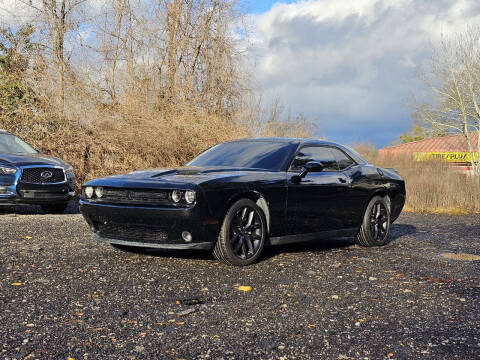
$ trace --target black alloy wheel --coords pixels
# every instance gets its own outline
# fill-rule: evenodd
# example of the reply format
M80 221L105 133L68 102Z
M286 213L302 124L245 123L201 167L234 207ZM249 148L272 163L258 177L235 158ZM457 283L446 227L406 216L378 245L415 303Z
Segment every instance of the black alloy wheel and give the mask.
M356 240L359 245L366 246L383 246L387 241L390 228L390 209L384 197L378 196L374 196L370 201L366 209L363 221L360 229L357 235Z
M370 232L373 239L377 242L381 242L385 239L388 227L388 222L389 218L387 213L387 209L383 202L376 202L371 209L370 218Z
M262 230L262 220L259 213L253 208L247 205L237 210L231 222L229 231L230 245L235 255L241 259L245 260L253 256L257 253L263 237Z
M217 242L213 250L213 255L219 260L230 265L244 266L254 263L259 257L264 246L267 233L266 219L262 210L251 199L241 199L233 204L227 212L223 222Z

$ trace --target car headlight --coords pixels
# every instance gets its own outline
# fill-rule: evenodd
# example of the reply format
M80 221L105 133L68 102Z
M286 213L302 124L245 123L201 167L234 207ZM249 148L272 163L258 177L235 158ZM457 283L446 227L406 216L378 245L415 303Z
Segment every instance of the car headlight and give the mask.
M195 191L191 190L187 190L185 193L185 201L189 204L193 204L195 201L196 195Z
M10 167L0 166L0 175L11 175L16 174L17 170L17 168Z
M84 191L87 198L92 198L94 191L93 187L89 186L87 187L85 187Z
M178 190L173 190L171 194L171 199L172 199L174 203L178 203L181 200L182 196L182 192Z
M98 198L102 198L104 194L104 190L103 187L96 187L95 190L95 194L97 197Z

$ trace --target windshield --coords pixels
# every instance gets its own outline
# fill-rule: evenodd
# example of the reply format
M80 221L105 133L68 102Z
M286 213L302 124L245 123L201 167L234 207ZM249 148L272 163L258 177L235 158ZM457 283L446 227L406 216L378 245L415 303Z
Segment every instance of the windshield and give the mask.
M0 134L0 153L13 154L36 154L37 152L36 150L19 138L11 134L7 134L3 133L5 134Z
M296 144L285 143L281 142L255 141L240 141L238 142L223 143L215 146L204 152L187 164L187 166L197 166L201 167L210 166L221 166L238 167L253 168L273 170L281 170L296 148Z

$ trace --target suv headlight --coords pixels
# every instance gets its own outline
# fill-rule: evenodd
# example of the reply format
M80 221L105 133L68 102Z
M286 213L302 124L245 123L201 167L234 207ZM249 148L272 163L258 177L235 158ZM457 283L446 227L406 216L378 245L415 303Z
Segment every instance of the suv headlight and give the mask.
M75 175L74 174L73 167L69 165L70 166L65 167L65 169L64 170L67 177L71 177Z
M8 167L4 166L0 166L0 175L12 175L17 173L17 168Z

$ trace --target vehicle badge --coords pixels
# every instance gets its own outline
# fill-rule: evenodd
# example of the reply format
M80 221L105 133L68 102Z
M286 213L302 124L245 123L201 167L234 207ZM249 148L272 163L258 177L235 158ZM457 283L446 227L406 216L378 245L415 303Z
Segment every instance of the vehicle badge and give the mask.
M54 174L50 171L43 171L40 175L42 178L47 179L51 178L53 175Z

